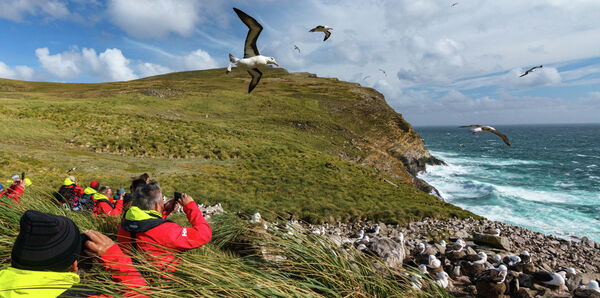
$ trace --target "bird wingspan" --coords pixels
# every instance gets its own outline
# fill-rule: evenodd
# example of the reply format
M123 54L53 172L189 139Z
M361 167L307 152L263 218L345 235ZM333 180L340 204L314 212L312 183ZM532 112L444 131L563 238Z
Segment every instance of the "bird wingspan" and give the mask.
M331 32L327 31L323 32L325 33L325 36L323 41L325 41L331 36Z
M260 55L256 45L256 42L263 28L256 20L242 11L236 8L233 8L236 13L240 19L249 29L245 42L244 51L244 58L254 57Z
M503 134L494 129L495 130L490 130L488 131L497 135L502 138L502 139L504 142L505 143L510 147L511 145L509 140L506 136L506 135Z
M252 79L249 85L248 92L249 93L256 87L260 80L262 76L262 72L257 68L255 68L247 71L251 75Z
M481 127L481 125L462 125L464 126L459 126L459 128L472 127Z
M325 27L320 25L308 31L311 32L315 32L319 29L323 29Z

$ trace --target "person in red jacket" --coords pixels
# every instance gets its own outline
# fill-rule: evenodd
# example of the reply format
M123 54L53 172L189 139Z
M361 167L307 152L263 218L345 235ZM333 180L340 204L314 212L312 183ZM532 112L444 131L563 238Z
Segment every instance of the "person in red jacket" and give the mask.
M112 199L112 190L106 186L102 186L97 193L93 194L94 206L93 210L94 214L105 214L111 216L117 216L121 215L123 207L123 193L119 198L115 200Z
M117 240L123 251L129 251L133 249L144 252L147 259L151 261L155 266L164 272L175 272L181 260L175 254L181 252L200 247L210 241L212 236L212 231L192 197L186 194L182 194L181 198L164 203L160 186L155 180L137 189L134 194L132 206L126 213L122 222L118 229ZM184 227L166 219L170 213L175 208L176 204L181 204L186 215L192 227Z
M84 193L84 191L78 184L74 176L68 176L64 181L62 185L57 192L59 196L57 198L58 202L62 203L66 209L71 209L74 211L81 211L81 206L80 201Z
M16 203L18 203L20 198L24 192L24 191L26 184L25 180L21 180L21 177L16 174L11 176L11 178L13 182L10 187L3 192L2 195L11 199Z
M147 289L145 280L132 264L131 258L123 253L119 247L108 237L96 231L89 230L81 234L74 222L68 218L32 210L28 210L20 219L20 232L13 245L11 257L11 265L5 269L0 271L0 297L107 297L101 293L98 293L84 284L80 284L80 278L77 274L79 264L78 259L82 254L82 250L92 257L96 257L106 270L111 273L113 281L120 284L126 297L146 297L140 293Z

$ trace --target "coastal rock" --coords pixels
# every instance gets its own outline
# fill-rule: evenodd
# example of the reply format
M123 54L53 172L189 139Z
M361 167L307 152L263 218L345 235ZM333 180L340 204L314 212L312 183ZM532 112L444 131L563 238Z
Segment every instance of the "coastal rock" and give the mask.
M500 249L508 251L512 248L509 241L507 237L501 236L496 236L478 233L473 233L473 239L475 243L475 244L488 246L494 248Z
M394 268L395 267L401 267L403 261L405 257L405 250L403 244L398 243L393 240L389 238L377 238L367 244L367 248L381 258L387 266Z

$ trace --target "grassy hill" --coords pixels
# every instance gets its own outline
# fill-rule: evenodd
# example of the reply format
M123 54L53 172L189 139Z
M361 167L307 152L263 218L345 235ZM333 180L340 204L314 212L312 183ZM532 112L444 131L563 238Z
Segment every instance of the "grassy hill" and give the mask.
M115 188L128 185L131 176L147 172L161 183L167 194L175 190L190 193L198 202L207 204L222 203L227 210L262 213L268 216L291 214L312 222L369 219L393 223L401 223L426 216L438 218L474 216L468 212L444 202L416 188L422 185L414 176L426 163L436 161L427 151L420 138L407 122L387 105L382 95L372 89L330 78L320 78L304 73L289 73L281 69L267 70L260 84L252 94L246 94L249 75L237 71L226 77L223 69L168 74L134 81L96 84L64 84L0 80L0 184L12 174L25 171L34 183L32 191L48 192L57 188L65 177L67 168L77 167L75 175L83 185L94 179Z

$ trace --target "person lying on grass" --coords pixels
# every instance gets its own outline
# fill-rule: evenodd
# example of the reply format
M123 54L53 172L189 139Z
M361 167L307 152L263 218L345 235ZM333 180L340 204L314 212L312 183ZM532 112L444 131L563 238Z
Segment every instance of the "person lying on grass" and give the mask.
M86 231L82 235L74 222L68 218L32 210L28 210L20 219L20 231L13 245L11 259L11 266L0 272L0 297L83 297L98 296L104 294L95 292L92 288L80 284L80 278L77 273L79 264L78 260L84 256L83 250L87 257L97 257L106 270L111 273L113 281L122 285L124 295L128 297L146 297L138 294L146 289L146 282L140 274L132 265L131 258L123 253L119 247L109 238L101 233L91 230Z
M197 248L209 242L212 236L212 231L192 197L186 194L182 194L181 198L164 203L161 189L158 182L152 180L147 184L142 186L135 191L131 207L127 212L118 229L117 239L119 244L124 251L137 250L144 253L147 259L163 272L175 272L181 260L174 253ZM174 209L177 204L181 205L192 227L182 227L166 218Z

